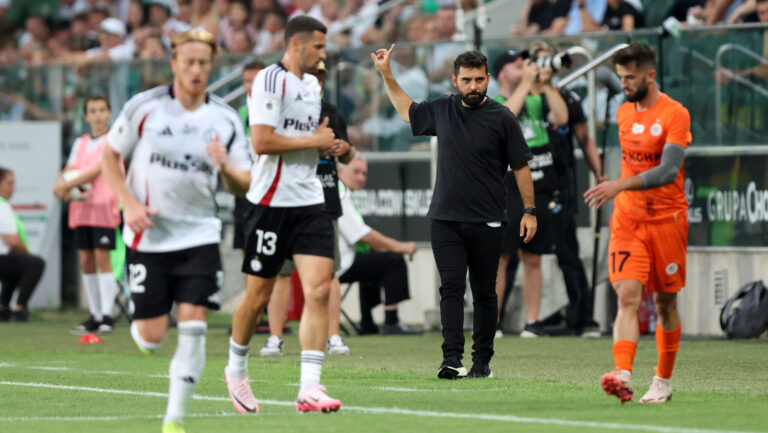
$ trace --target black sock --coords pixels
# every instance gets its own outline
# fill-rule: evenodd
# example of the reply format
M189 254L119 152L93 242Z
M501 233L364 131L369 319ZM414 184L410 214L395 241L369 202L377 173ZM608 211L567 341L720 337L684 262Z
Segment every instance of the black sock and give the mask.
M399 323L398 313L397 309L392 309L394 310L385 310L385 324L390 325L395 325Z
M371 312L371 310L361 311L361 323L364 325L369 325L373 326L374 324Z

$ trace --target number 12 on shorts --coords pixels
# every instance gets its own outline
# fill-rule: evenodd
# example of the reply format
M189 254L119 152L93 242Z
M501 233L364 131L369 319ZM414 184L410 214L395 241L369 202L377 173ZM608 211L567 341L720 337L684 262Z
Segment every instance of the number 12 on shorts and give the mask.
M625 264L628 259L631 255L629 251L620 251L616 252L610 252L611 258L611 267L612 273L616 273L616 258L617 254L624 257L620 257L620 261L618 269L618 272L622 272Z
M145 287L143 284L147 276L147 267L143 264L129 264L129 285L131 293L145 293Z
M256 229L255 233L257 237L256 250L256 254L262 254L268 256L273 255L276 251L276 245L277 237L276 233L269 231L264 231L260 229Z

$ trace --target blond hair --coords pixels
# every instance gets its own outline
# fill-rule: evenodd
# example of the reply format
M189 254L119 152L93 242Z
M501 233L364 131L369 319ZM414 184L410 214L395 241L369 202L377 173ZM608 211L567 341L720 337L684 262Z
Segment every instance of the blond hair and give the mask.
M216 56L217 48L216 38L208 31L201 29L194 29L178 34L172 39L171 44L172 55L175 56L178 48L182 45L189 42L201 42L210 46L212 50L212 57Z

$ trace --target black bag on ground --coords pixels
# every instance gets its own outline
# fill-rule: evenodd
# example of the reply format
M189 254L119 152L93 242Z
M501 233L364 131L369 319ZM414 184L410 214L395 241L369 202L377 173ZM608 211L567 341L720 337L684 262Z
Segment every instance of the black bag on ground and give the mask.
M744 285L730 298L726 302L721 311L720 318L720 324L728 339L746 339L760 336L768 327L768 290L761 279Z

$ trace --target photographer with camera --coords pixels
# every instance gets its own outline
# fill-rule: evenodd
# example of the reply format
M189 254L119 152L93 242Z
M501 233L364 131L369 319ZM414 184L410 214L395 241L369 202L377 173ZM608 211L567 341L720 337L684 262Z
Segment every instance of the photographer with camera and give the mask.
M529 243L523 243L510 224L505 231L497 277L496 290L500 304L497 337L501 336L501 325L503 317L504 297L508 265L514 271L517 267L517 259L523 262L523 293L526 315L526 324L521 336L530 338L545 335L539 316L543 280L541 266L541 255L555 253L554 231L550 206L559 190L561 177L557 171L554 143L550 136L551 125L560 125L568 122L568 110L563 98L551 82L554 67L562 66L563 56L554 57L538 56L540 49L519 52L512 50L502 53L494 63L494 71L500 86L501 94L494 99L506 106L517 116L527 144L534 156L529 165L534 183L536 210L541 229L537 236ZM508 172L506 180L508 216L512 222L520 218L524 211L514 179Z

